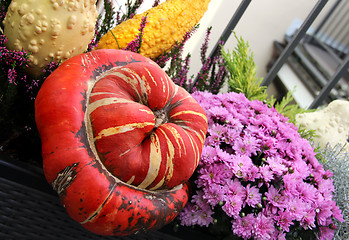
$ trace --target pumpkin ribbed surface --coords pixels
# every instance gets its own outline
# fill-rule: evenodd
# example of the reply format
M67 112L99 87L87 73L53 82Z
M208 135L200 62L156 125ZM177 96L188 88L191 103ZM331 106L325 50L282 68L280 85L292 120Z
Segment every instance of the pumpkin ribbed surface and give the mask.
M69 215L90 231L104 235L128 235L141 230L156 229L173 220L189 199L187 182L198 164L207 130L207 119L204 111L194 99L183 89L172 82L162 69L149 59L135 53L121 50L105 49L73 57L62 64L46 79L38 94L35 104L36 123L42 140L42 151L44 172L47 180L58 193Z
M140 54L147 57L154 59L159 56L170 50L175 43L181 41L184 35L194 27L200 20L207 10L210 0L168 0L155 7L148 10L141 14L137 14L132 18L118 25L103 36L95 49L119 49L117 48L124 49L139 33L139 29L143 16L147 16L147 22L144 30Z
M172 188L188 180L194 171L198 164L204 139L206 134L203 127L206 123L206 116L197 103L187 92L173 83L162 69L150 63L133 63L123 67L109 70L107 75L98 81L92 91L88 108L91 119L96 147L102 161L109 171L115 176L130 184L143 188L157 189L162 188Z

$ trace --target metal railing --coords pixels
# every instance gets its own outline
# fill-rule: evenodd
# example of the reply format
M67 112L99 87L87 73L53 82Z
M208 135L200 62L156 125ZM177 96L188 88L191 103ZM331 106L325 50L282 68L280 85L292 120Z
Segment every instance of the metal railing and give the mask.
M349 38L347 38L345 32L349 33L349 23L349 15L347 18L347 14L342 14L347 8L344 4L349 6L349 4L345 1L338 0L328 12L315 31L314 35L310 37L311 42L315 41L322 45L323 49L335 56L338 62L338 66L335 72L331 76L327 73L323 73L319 70L316 70L317 66L308 66L308 71L313 71L309 74L315 78L315 80L322 81L321 89L308 108L316 108L320 106L329 95L331 91L344 76L348 75L349 61ZM268 86L275 80L278 73L282 66L288 62L288 58L293 54L299 53L298 47L304 42L309 42L308 31L313 24L315 20L328 2L328 0L319 0L315 5L301 26L288 42L286 46L272 66L263 80L261 84L263 86ZM232 31L238 23L244 12L250 3L250 0L243 0L233 16L230 22L226 27L221 37L224 43L227 39ZM210 56L215 55L219 44L217 43ZM304 59L307 63L303 64L308 65L312 64L310 60ZM346 29L339 29L340 27Z

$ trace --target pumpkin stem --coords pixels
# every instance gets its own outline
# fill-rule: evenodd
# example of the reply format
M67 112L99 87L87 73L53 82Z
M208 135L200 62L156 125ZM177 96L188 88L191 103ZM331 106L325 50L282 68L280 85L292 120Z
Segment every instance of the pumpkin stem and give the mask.
M167 123L169 119L168 116L167 111L164 109L159 109L161 110L157 110L153 111L153 112L155 116L155 128L157 128L163 124Z

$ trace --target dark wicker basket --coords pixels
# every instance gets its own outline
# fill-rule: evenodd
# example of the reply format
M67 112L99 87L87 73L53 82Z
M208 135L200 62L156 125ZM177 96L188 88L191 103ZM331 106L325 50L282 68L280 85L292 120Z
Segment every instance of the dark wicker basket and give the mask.
M96 235L87 231L79 224L70 218L61 204L57 195L45 180L42 169L22 162L17 162L0 155L0 239L9 240L15 239L46 240L62 239L67 240L72 239L82 239L86 240L91 239L95 240L104 239L118 239L122 240L141 239L157 240L164 239L168 240L191 239L199 239L203 240L212 238L200 232L185 228L175 232L171 226L166 226L162 229L125 237L108 237Z

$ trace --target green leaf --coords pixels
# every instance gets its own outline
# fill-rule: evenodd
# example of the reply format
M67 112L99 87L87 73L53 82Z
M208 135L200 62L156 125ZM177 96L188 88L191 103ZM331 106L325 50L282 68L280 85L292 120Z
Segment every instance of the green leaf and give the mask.
M252 52L247 41L245 41L241 36L239 39L234 31L234 35L237 41L237 45L231 54L222 47L221 53L225 61L225 65L229 74L229 78L228 82L229 86L229 91L245 94L246 97L251 100L258 100L263 101L271 107L274 107L279 113L288 118L290 123L296 124L295 118L297 114L314 111L312 110L305 110L295 103L291 92L287 92L289 93L278 102L273 96L268 97L265 86L261 86L262 79L256 78L257 69L254 61ZM311 140L315 135L315 131L306 130L298 126L301 136Z
M225 65L227 69L229 74L229 78L228 82L229 86L229 91L233 91L239 93L244 93L247 98L251 100L264 100L267 98L266 87L259 86L262 80L256 77L257 69L254 61L252 52L250 50L248 42L244 41L244 40L241 36L239 39L234 31L234 35L238 43L235 49L230 53L222 48L221 52L223 57L225 61Z

